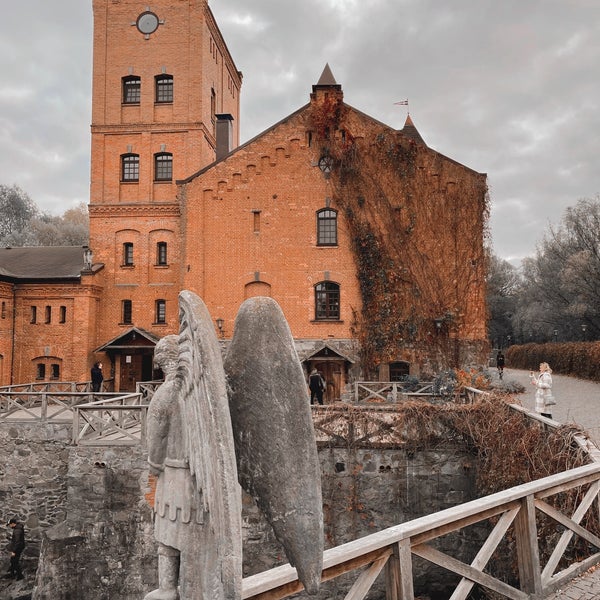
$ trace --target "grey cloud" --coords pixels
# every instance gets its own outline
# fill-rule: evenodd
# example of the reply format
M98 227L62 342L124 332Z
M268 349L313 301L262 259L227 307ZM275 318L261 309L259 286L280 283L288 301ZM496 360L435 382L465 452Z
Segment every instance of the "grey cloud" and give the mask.
M429 146L489 176L492 210L491 226L495 252L514 261L532 253L549 222L558 223L566 207L583 197L594 197L600 190L597 175L600 83L595 75L600 60L600 21L597 17L597 0L502 0L457 0L449 4L431 0L307 0L300 2L273 0L213 0L209 2L244 80L242 95L242 142L254 136L308 101L310 90L328 61L348 103L395 128L402 128L407 109L393 104L408 97L411 116ZM0 97L0 182L20 185L46 210L58 212L85 198L89 187L89 144L92 24L91 0L30 0L13 5L0 25L0 53L4 62L4 82Z

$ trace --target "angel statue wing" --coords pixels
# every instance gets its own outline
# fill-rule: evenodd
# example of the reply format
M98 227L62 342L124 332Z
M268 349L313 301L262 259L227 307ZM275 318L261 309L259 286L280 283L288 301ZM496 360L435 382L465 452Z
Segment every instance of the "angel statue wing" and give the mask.
M242 569L241 497L237 476L234 444L222 356L210 315L203 301L191 291L182 291L179 295L180 318L179 359L176 375L181 392L179 398L184 424L184 441L189 467L197 493L201 494L201 506L207 514L204 526L203 537L191 551L192 556L196 552L201 579L211 579L210 574L217 574L217 583L222 589L206 589L210 584L204 584L201 595L196 589L194 597L216 600L239 600L241 596Z
M296 567L300 580L309 594L317 594L321 578L323 557L323 516L321 490L321 473L306 383L288 324L279 305L269 297L252 297L243 303L236 318L234 335L225 360L225 368L230 388L230 406L240 481L245 490L252 495L270 523L291 564Z

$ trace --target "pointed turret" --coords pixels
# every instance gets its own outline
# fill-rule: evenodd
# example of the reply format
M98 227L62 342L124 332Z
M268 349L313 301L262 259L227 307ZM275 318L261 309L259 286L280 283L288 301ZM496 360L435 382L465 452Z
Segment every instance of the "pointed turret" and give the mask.
M426 144L415 126L409 114L408 114L403 128L401 131L401 133L416 142L422 144L426 146Z
M318 83L312 86L312 90L311 99L313 100L322 95L330 95L332 92L339 95L340 99L343 98L342 86L336 82L328 63L326 63L325 67L318 81Z

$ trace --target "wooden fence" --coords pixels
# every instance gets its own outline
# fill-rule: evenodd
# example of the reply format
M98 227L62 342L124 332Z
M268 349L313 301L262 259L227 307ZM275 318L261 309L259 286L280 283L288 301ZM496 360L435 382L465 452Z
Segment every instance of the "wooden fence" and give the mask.
M142 404L142 396L139 392L108 398L73 407L73 443L77 445L104 446L145 445L146 437L146 423L148 404Z
M542 599L600 561L600 537L580 525L585 514L597 500L600 487L600 464L594 463L516 487L392 527L325 551L322 581L327 581L358 570L358 576L345 596L345 600L364 600L380 574L385 578L386 600L414 600L414 592L412 565L414 556L420 557L453 573L461 579L451 595L451 600L465 600L476 584L493 591L501 597L516 600ZM246 600L276 600L292 596L303 589L295 569L289 565L284 565L244 579L242 598ZM435 548L433 543L443 536L483 521L490 523L490 533L470 564L465 563ZM519 569L519 582L517 586L505 582L484 571L494 552L510 530L514 532ZM563 531L545 565L541 562L538 542L536 516L542 514L554 520ZM571 515L560 513L549 501L551 497L578 487L581 491L579 504ZM564 553L575 534L597 550L582 560L572 560Z
M445 569L460 579L450 600L465 600L475 585L480 585L504 598L519 600L541 599L600 561L600 537L582 526L583 518L592 507L597 511L600 480L600 453L590 440L582 439L579 444L588 451L592 464L554 475L407 522L324 551L323 583L354 572L356 578L345 596L345 600L364 600L380 575L385 579L386 600L414 600L413 557L418 557ZM133 394L87 394L72 392L24 392L0 393L0 419L7 420L16 415L22 420L73 422L73 443L84 445L130 445L144 443L148 402L155 388L155 381ZM242 599L247 600L279 600L303 591L295 569L288 564L243 579ZM488 537L469 564L436 549L435 542L446 535L480 523L488 523ZM514 539L519 569L518 584L502 581L486 571L486 566L510 530ZM549 556L542 562L537 530L540 515L554 521L561 532ZM579 490L577 506L571 514L564 514L553 505L552 497L575 489ZM575 536L589 544L590 551L583 559L576 559L566 551ZM329 424L319 421L319 414L327 416L319 407L315 407L315 429L323 431ZM380 406L376 412L384 425L392 406ZM544 427L556 426L550 420L527 413ZM481 391L469 388L463 401L472 401ZM369 444L386 441L373 438L377 428L370 432ZM382 398L383 387L372 390ZM527 411L521 407L513 406L515 410ZM367 433L354 431L353 436Z

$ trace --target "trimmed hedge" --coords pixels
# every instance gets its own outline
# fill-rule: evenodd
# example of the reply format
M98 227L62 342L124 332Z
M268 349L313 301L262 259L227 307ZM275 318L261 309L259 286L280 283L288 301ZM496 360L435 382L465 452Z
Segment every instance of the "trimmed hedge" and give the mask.
M538 371L540 362L548 362L554 372L596 381L600 381L600 341L592 342L567 342L563 343L557 342L541 344L531 343L527 344L510 346L505 353L507 366L523 369Z

